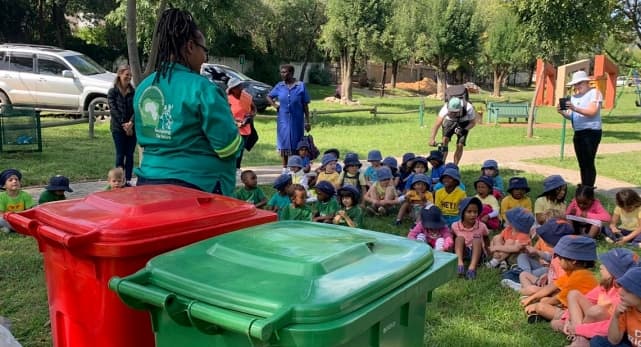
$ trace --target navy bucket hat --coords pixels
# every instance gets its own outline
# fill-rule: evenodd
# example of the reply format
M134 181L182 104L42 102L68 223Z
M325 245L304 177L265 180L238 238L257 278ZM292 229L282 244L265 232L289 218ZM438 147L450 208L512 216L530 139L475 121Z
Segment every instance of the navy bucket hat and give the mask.
M283 174L276 178L276 179L273 185L273 188L279 191L285 188L287 185L292 183L292 178L290 174Z
M301 157L297 155L293 155L288 158L287 166L290 167L297 167L302 168L303 166L303 162Z
M511 209L506 212L506 218L514 230L524 233L529 233L530 230L534 223L534 217L531 212L521 207L517 207Z
M443 153L437 150L432 150L427 158L428 161L433 160L434 160L442 164L444 162Z
M554 247L554 253L557 255L568 259L580 261L596 261L597 257L596 246L595 240L589 237L572 235L568 235L561 238L558 243Z
M402 158L402 163L406 163L416 158L416 155L414 153L410 152L406 153L405 153Z
M60 191L73 192L69 185L69 179L66 177L61 175L57 175L50 178L49 183L45 188L46 190L51 191Z
M10 168L11 169L6 169L1 172L0 173L0 188L4 186L9 178L14 175L17 176L18 180L22 180L22 175L20 171L16 169Z
M391 171L389 167L384 166L382 167L381 167L376 170L377 176L378 181L388 180L392 179L392 175Z
M337 190L337 192L339 196L350 195L354 201L355 205L359 203L360 197L360 193L358 189L352 185L348 184L347 184Z
M394 169L398 168L398 164L397 160L393 157L387 157L383 159L382 164Z
M616 279L620 278L632 267L638 265L638 257L635 253L628 249L624 248L614 248L605 253L601 254L599 257L599 259L606 268L611 275Z
M428 189L429 189L430 185L429 178L424 174L414 174L413 178L412 179L411 187L413 188L415 183L421 182L425 183Z
M627 291L641 298L641 267L632 267L620 278L616 282Z
M327 153L322 156L321 165L322 167L326 167L325 166L333 161L337 161L337 157L332 153Z
M369 161L382 161L382 155L380 151L381 150L373 150L369 151L367 159Z
M296 150L299 150L303 148L308 148L309 150L309 144L307 140L300 140L297 145Z
M572 235L574 234L574 229L573 231L572 225L563 220L555 218L552 218L538 228L537 227L536 232L541 239L547 244L553 248L563 236Z
M474 187L476 188L478 183L483 183L488 186L489 189L492 190L494 185L494 181L491 177L487 176L480 176L474 183Z
M496 160L490 159L484 161L482 166L481 169L493 169L498 170L498 164Z
M326 181L319 181L321 182L317 182L314 188L315 189L324 193L332 197L334 196L336 192L334 187L330 182Z
M356 166L360 168L362 164L359 159L358 154L354 153L346 153L344 161L344 165L345 167L350 166Z
M413 162L411 166L412 171L416 165L416 164L420 163L424 165L427 169L427 162L428 162L426 158L419 156L417 157L415 157Z
M464 213L467 208L470 204L474 204L477 205L479 214L481 213L482 209L482 202L476 197L468 197L464 199L459 203L459 215L461 219L461 221L464 217Z
M439 229L444 227L448 224L443 217L441 210L435 205L432 205L428 208L421 209L420 215L421 219L421 223L424 228L429 229Z
M567 184L567 182L559 175L552 175L547 177L546 177L543 182L543 193L546 193L554 190Z
M510 192L514 189L521 189L525 190L526 193L531 191L528 185L527 180L525 177L511 177L509 181L508 190L506 191Z
M451 177L452 178L458 182L457 186L461 182L460 175L458 171L458 170L451 168L447 168L449 169L445 169L443 173L441 175L439 180L442 182L444 177L447 176Z

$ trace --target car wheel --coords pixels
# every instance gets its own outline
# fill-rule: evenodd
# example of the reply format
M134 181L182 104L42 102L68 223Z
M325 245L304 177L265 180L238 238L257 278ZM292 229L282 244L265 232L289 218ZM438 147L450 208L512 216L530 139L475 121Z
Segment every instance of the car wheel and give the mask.
M11 103L8 97L4 92L0 91L0 106L6 105L10 105Z
M100 117L100 119L104 119L105 116L108 115L109 110L109 106L107 98L103 97L97 97L93 99L92 99L88 106L87 112L91 110L95 113L95 117Z

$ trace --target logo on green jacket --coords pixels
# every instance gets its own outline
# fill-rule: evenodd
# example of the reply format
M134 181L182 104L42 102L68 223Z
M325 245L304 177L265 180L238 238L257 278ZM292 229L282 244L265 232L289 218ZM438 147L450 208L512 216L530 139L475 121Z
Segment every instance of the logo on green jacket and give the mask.
M145 89L140 97L138 106L140 113L142 122L143 132L144 135L161 139L171 139L171 129L172 121L171 110L173 105L165 105L165 98L161 90L156 86L152 85Z

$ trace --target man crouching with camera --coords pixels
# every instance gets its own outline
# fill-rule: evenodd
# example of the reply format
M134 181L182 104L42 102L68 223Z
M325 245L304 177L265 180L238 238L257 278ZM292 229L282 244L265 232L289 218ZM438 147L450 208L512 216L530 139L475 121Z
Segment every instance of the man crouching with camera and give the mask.
M457 135L456 147L453 162L458 165L461 159L469 130L475 126L476 114L474 108L470 102L458 97L452 97L440 110L436 121L432 129L429 145L433 146L437 145L435 140L439 126L442 126L443 161L447 163L448 145L453 135Z

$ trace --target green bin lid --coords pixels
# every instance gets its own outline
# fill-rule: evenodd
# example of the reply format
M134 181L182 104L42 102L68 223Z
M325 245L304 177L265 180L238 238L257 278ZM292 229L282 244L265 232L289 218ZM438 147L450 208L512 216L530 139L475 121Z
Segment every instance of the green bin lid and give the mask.
M426 244L389 234L353 228L308 222L285 221L265 224L212 238L156 257L149 261L145 270L148 283L188 299L259 317L287 316L289 323L316 323L338 318L367 305L427 270L434 262L434 254Z

